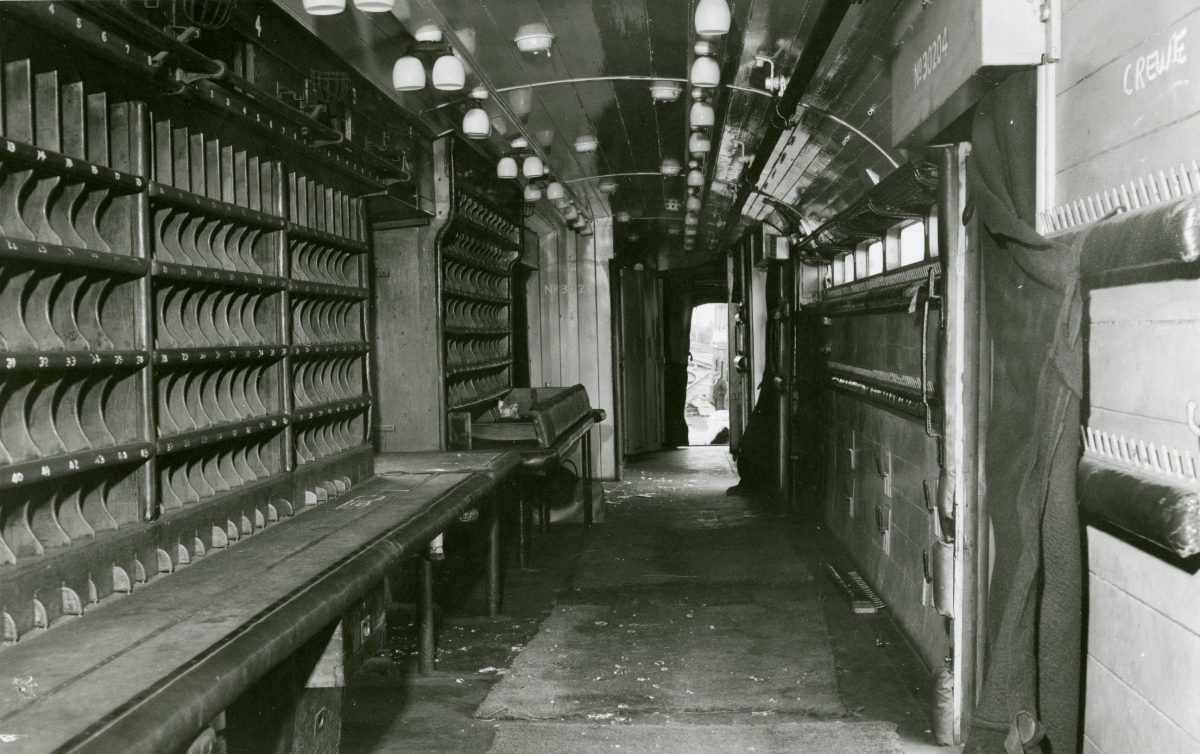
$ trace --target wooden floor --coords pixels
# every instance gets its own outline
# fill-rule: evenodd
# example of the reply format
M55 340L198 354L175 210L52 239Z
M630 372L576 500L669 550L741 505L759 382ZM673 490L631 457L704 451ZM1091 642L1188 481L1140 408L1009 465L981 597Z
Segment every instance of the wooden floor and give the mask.
M591 530L563 524L537 541L531 570L508 568L502 617L481 619L482 593L473 532L451 539L438 579L442 608L437 673L423 677L415 674L415 633L402 611L394 621L389 650L354 680L346 701L343 752L467 752L645 750L682 751L700 741L716 752L737 741L758 751L948 751L932 745L926 713L925 673L887 616L855 616L822 574L821 563L845 559L817 527L787 523L767 501L725 495L737 479L725 447L694 447L651 455L626 468L624 482L605 483L608 522Z

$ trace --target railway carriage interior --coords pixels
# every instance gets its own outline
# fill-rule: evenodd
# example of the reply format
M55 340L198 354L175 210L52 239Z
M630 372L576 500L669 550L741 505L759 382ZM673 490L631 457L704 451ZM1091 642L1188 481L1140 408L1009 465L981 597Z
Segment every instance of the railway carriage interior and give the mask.
M0 752L730 752L735 751L1200 754L1200 282L1200 56L1189 48L1200 5L1183 0L100 0L92 2L0 2Z

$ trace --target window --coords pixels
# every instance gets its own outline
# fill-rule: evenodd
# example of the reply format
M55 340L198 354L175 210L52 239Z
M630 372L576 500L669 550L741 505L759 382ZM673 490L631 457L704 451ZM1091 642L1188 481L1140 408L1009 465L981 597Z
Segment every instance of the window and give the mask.
M884 270L884 245L882 241L876 241L871 243L867 248L867 275L872 276L882 274Z
M905 266L918 263L925 259L925 227L923 222L916 222L901 228L899 236L899 266Z
M929 252L927 256L935 258L939 256L938 237L938 219L936 206L931 209L926 218L926 223Z
M843 277L843 282L847 283L852 282L856 279L855 270L855 255L852 253L848 253L841 259L844 270Z
M845 283L845 270L844 257L840 257L836 257L832 265L832 284L836 286Z
M854 262L855 278L860 280L868 276L868 249L865 243L859 246L853 254Z

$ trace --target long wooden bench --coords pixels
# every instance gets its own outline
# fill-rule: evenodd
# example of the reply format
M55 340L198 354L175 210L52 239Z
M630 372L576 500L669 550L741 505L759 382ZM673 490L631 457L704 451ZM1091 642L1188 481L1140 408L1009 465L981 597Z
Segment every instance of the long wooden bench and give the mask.
M9 738L13 751L171 752L186 746L254 683L352 610L400 559L422 553L428 542L487 497L497 480L484 473L427 473L376 477L358 485L345 496L315 507L220 554L197 562L97 608L86 615L0 651L5 683L0 684L0 734ZM377 626L369 618L344 629L346 643L361 644Z

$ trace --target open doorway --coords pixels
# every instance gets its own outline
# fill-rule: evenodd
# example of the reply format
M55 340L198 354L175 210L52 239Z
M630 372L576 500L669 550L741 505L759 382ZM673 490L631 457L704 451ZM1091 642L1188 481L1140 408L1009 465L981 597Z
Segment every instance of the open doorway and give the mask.
M693 309L689 345L688 378L686 392L685 417L690 445L721 445L729 443L728 378L728 330L727 305L723 303L698 305Z

